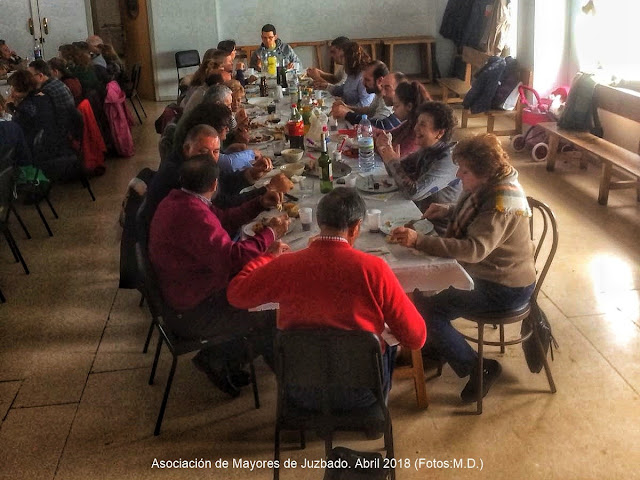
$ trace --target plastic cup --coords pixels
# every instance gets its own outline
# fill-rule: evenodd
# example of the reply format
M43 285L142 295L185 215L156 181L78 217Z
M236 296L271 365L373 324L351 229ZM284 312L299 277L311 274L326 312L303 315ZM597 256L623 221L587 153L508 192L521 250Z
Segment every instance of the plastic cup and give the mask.
M299 209L299 213L302 226L304 231L310 231L312 226L313 216L313 212L312 208L308 207L304 207Z
M374 233L380 231L381 215L381 211L378 209L369 209L366 213L366 220L369 231Z
M356 186L356 182L357 178L356 175L350 175L345 178L345 186L348 187L353 188Z

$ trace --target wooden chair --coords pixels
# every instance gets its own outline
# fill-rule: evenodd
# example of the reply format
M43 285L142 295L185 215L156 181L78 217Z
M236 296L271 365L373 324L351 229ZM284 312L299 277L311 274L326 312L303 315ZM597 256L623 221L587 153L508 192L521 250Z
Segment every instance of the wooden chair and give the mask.
M505 340L504 326L521 322L527 318L531 311L531 304L537 301L538 294L553 260L558 244L558 229L555 217L551 209L545 204L531 197L527 198L534 215L530 218L530 227L531 237L534 241L534 234L540 236L537 240L534 256L537 263L540 258L542 267L538 274L535 288L530 300L526 305L516 310L466 317L467 320L477 323L478 329L478 338L463 336L468 340L478 344L478 355L477 372L478 376L477 414L482 414L483 390L483 354L485 345L499 346L501 353L505 353L505 346L519 344L533 336L544 360L543 364L551 392L555 394L556 388L544 350L535 328L527 334L511 340ZM484 339L484 329L486 325L498 325L500 332L500 341L488 341ZM540 219L541 227L534 230L534 221L536 217ZM545 255L540 254L545 247Z
M320 70L324 70L323 66L324 64L324 50L326 47L328 41L321 41L298 42L288 43L294 50L299 47L314 47L315 61L313 66L319 68Z
M370 332L323 329L279 331L276 336L275 347L276 369L278 389L274 449L275 464L280 465L280 430L295 430L301 432L300 447L305 448L304 430L313 430L325 439L325 453L328 457L332 449L332 433L339 430L360 431L367 433L383 432L385 449L388 459L394 456L391 420L383 390L382 355L378 338ZM375 397L375 403L369 407L353 409L347 411L333 407L329 392L336 387L370 389ZM320 392L320 409L308 410L300 407L290 401L288 393L291 386L314 389ZM279 468L274 467L274 479L279 479ZM395 471L391 469L391 479L395 478Z

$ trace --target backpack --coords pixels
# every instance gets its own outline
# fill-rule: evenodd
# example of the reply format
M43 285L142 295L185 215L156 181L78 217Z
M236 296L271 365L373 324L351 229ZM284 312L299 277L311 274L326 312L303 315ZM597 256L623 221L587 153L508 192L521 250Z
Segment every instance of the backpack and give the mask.
M598 117L597 108L594 98L595 88L597 84L592 74L578 73L572 83L567 100L565 104L564 110L558 122L558 127L568 130L589 131L596 136L603 137L603 131Z
M531 314L521 323L521 336L525 336L535 328L542 344L546 356L548 351L551 350L551 359L553 362L553 348L558 349L558 344L553 336L550 324L545 313L539 306L535 300L531 300ZM534 335L531 335L528 339L522 342L522 346L527 364L532 373L538 373L542 370L544 357L540 353Z

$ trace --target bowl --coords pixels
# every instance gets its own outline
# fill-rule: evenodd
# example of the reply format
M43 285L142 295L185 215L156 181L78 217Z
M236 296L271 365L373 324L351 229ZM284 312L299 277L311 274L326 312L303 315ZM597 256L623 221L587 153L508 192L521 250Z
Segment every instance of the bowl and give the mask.
M295 175L300 175L303 173L305 166L304 162L299 162L297 163L291 163L281 166L280 169L288 178L290 178Z
M290 148L282 150L281 154L285 162L293 164L299 162L304 154L304 151L301 149Z

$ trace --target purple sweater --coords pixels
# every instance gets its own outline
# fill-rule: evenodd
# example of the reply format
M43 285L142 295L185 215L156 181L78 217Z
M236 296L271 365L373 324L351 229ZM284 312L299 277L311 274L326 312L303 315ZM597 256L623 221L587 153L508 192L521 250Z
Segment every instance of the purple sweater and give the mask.
M239 272L248 261L264 253L274 239L273 231L268 228L248 239L236 242L231 239L226 230L235 231L242 225L250 221L263 210L258 198L245 203L240 206L223 210L216 207L209 207L201 199L180 190L174 190L159 204L150 226L149 245L149 255L166 302L177 311L188 311L216 292L225 290L232 276Z

